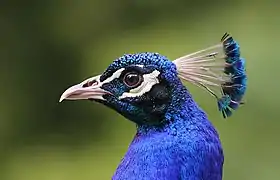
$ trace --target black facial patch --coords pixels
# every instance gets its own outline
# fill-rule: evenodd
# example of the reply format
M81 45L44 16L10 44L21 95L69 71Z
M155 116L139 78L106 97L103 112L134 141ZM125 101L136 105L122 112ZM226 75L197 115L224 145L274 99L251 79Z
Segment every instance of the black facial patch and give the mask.
M167 84L164 81L159 84L154 85L150 91L139 97L135 98L134 97L134 102L132 99L131 103L134 104L139 107L143 108L144 111L150 116L149 121L144 123L154 124L158 123L162 120L164 115L171 100L171 94Z

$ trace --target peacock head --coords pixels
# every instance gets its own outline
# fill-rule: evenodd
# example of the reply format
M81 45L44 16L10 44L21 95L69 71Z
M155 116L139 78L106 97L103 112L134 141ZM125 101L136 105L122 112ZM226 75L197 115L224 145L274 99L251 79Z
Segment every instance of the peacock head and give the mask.
M172 90L176 85L181 84L181 82L177 75L176 65L163 56L157 53L147 53L127 54L117 59L100 75L87 79L81 83L73 86L66 90L61 97L60 102L64 99L70 99L74 100L81 99L90 99L101 103L115 110L124 116L138 124L147 123L156 123L160 121L164 115L171 101L172 95Z
M231 113L230 108L236 109L240 103L246 89L246 79L245 70L243 64L243 59L239 58L239 48L235 41L229 36L225 36L219 44L195 53L190 54L171 61L164 56L157 53L148 53L150 52L131 54L127 54L117 59L100 75L86 79L82 82L67 89L60 98L60 102L65 99L72 100L86 99L96 101L105 105L115 110L127 118L138 124L154 124L161 123L165 115L171 104L189 95L187 91L182 84L181 79L185 80L205 89L218 100L218 105L224 116L229 116ZM223 90L217 93L213 87L219 87ZM234 52L231 50L237 47Z

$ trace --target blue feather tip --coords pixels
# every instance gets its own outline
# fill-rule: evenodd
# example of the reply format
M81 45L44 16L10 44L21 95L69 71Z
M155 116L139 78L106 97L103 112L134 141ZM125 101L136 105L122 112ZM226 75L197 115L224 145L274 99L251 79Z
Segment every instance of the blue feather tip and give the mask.
M225 82L226 83L221 84L222 97L218 99L218 108L222 113L224 118L226 118L232 115L232 110L236 110L239 106L240 104L244 104L245 103L241 101L245 93L247 85L247 78L245 66L245 59L240 57L240 48L237 42L227 33L225 33L221 40L222 42L225 55L225 63L224 73L230 76L230 77L229 81Z
M245 66L245 59L240 57L240 48L237 42L227 33L225 33L221 40L222 41L218 44L210 47L181 57L173 61L177 68L178 72L178 76L182 79L187 81L205 90L211 94L218 102L218 109L222 112L224 119L232 115L232 110L236 110L240 104L243 104L242 99L245 93L247 85L247 78Z

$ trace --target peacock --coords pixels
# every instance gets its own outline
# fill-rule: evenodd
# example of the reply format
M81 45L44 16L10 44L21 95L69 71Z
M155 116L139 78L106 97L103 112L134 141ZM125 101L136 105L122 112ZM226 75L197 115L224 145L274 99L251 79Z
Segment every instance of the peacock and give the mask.
M190 83L207 91L217 101L217 108L224 118L231 116L233 111L243 104L242 100L246 90L247 80L244 58L240 57L240 48L238 43L226 32L217 44L208 48L178 58L172 61L159 53L149 52L126 54L114 60L102 74L85 80L80 83L69 88L61 95L60 102L65 99L72 100L84 99L98 102L115 110L123 116L136 124L136 133L124 156L112 177L113 180L222 180L223 173L224 155L219 135L207 115L195 101L183 82Z

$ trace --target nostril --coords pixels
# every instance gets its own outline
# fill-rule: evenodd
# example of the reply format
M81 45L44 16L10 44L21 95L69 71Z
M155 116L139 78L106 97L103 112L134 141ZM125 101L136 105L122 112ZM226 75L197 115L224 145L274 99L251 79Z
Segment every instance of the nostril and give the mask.
M88 87L93 85L97 85L99 83L95 80L91 80L93 81L88 81L84 84L83 85L82 87Z

